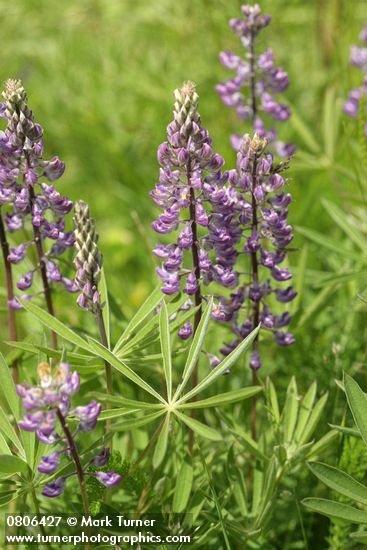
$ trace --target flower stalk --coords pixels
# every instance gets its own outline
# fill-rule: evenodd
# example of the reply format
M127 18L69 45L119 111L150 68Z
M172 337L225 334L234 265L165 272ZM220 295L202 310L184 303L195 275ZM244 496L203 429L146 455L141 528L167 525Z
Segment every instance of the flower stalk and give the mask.
M14 291L12 273L12 266L8 259L10 252L10 250L6 235L5 228L1 211L1 205L0 208L0 242L2 253L5 271L7 298L8 324L9 336L11 341L17 341L17 331L15 315L15 311L11 306L11 304L14 299ZM17 362L14 360L12 364L12 374L14 382L18 383L18 373Z

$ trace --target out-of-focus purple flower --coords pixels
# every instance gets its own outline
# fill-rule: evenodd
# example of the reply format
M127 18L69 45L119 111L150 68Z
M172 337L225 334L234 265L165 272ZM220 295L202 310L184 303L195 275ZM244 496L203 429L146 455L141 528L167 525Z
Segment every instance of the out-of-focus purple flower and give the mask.
M190 322L187 322L181 327L178 333L178 335L182 340L186 340L190 338L191 337L193 332L192 325Z
M73 459L78 471L78 476L85 474L85 470L91 465L101 467L107 464L109 460L109 449L103 449L85 468L81 473L80 468L80 461L74 454L78 452L74 437L67 426L67 419L76 417L80 420L77 432L84 431L91 431L95 426L102 408L101 404L94 401L85 406L79 406L72 409L70 399L80 388L80 380L77 372L71 372L69 365L62 361L53 374L48 363L41 363L38 368L39 385L31 387L25 383L16 386L16 390L26 411L22 420L18 422L19 427L25 431L34 432L39 440L46 445L57 445L61 447L47 455L42 456L38 468L40 473L51 474L55 472L59 466L63 454ZM45 486L42 495L50 497L59 496L63 491L66 478L58 478ZM113 477L113 472L108 472L108 476L104 478L106 487L114 486L118 479ZM60 434L57 427L58 421L61 429Z
M361 70L363 74L363 81L361 86L357 88L353 88L349 93L348 97L343 107L344 113L351 117L356 118L358 115L360 109L361 97L367 95L367 48L354 45L350 47L350 61L351 65ZM365 42L367 42L367 25L365 25L360 35L360 39ZM365 126L365 134L367 138L367 123Z
M106 465L109 461L110 457L110 451L108 448L104 448L95 458L93 461L93 464L98 467L102 467Z
M89 431L93 430L96 425L98 417L102 409L102 405L93 400L92 402L85 406L79 406L74 409L73 415L79 418L79 430L85 431Z
M229 20L233 32L240 37L243 47L247 50L247 54L243 59L229 51L221 52L219 56L220 61L224 67L234 72L234 76L228 80L220 82L215 88L225 105L234 109L241 120L251 120L253 132L257 132L259 136L267 139L273 146L276 153L280 156L288 157L294 154L295 146L291 144L285 144L277 139L277 134L274 128L266 129L260 111L278 121L286 121L291 115L289 108L275 99L274 95L285 91L289 84L288 76L282 67L276 67L273 50L269 48L262 53L257 54L255 46L257 36L261 30L270 24L271 18L266 15L262 15L259 5L242 5L242 18ZM239 149L241 138L237 135L231 135L231 143L235 150Z
M42 473L45 473L50 474L56 471L60 463L60 452L55 451L49 455L42 456L40 462L38 466L38 471Z
M66 479L62 477L59 478L45 485L42 491L42 495L51 498L57 497L61 495L63 493L65 486Z
M99 481L108 488L114 487L115 486L119 484L121 480L122 479L120 475L115 472L101 472L96 472L95 476L98 480Z

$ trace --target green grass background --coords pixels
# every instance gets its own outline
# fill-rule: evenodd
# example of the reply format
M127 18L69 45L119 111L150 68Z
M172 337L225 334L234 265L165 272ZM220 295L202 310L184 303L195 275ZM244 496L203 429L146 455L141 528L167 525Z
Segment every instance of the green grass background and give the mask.
M16 0L10 3L2 0L0 4L1 40L0 80L15 76L23 80L29 94L29 102L45 131L45 146L47 155L57 154L66 162L67 170L57 187L74 200L81 198L89 202L98 227L109 285L128 318L157 282L154 272L155 261L149 251L156 238L149 226L157 211L148 194L158 175L156 148L165 138L165 129L171 118L173 89L189 78L197 82L202 120L213 138L215 149L225 156L227 168L234 167L235 157L227 139L232 131L247 130L221 102L214 89L216 83L227 74L218 61L218 52L223 49L242 50L239 41L229 28L228 19L239 15L240 2L233 0L62 0ZM362 74L348 65L349 45L356 42L364 22L366 3L362 0L266 0L261 3L265 13L271 14L274 22L260 35L259 50L273 46L277 62L290 72L290 86L284 96L294 110L293 122L278 125L280 136L297 144L299 152L289 173L293 202L290 215L292 224L310 227L337 238L340 233L319 200L326 196L343 205L360 199L360 188L348 173L351 156L348 146L356 130L356 124L341 114L342 103L351 85L360 83ZM332 347L342 333L347 314L353 313L350 331L364 319L364 312L355 313L356 296L361 286L355 283L349 292L343 288L342 296L333 291L299 329L295 319L297 343L291 350L269 351L268 369L283 369L290 374L304 369L306 378L313 379L315 371L334 360ZM295 282L302 287L302 309L306 309L319 294L314 288L315 276L311 270L330 270L330 259L313 244L308 248L306 280L297 280L297 268L306 240L298 235L295 241L296 251L289 259L296 273ZM59 292L58 311L75 325L86 323L85 316L74 304L74 299ZM355 359L355 347L364 361L364 347L353 342L348 345ZM309 364L307 370L304 364L305 353ZM341 165L347 175L336 170ZM325 96L331 98L327 109ZM5 317L1 325L5 332Z

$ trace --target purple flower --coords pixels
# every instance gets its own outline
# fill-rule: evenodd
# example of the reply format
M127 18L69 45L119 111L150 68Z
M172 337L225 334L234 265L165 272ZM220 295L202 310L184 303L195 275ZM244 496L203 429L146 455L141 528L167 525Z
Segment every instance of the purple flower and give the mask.
M61 495L63 493L65 485L65 478L61 477L45 485L42 491L42 495L51 498L57 497Z
M78 451L75 436L80 431L91 431L95 426L102 408L101 404L94 401L85 406L81 406L71 409L70 397L78 391L80 386L80 380L77 372L71 372L69 365L63 361L53 373L48 363L41 363L38 367L39 385L31 387L24 383L16 386L16 390L26 411L22 420L18 422L19 427L26 431L35 432L38 440L47 445L60 445L62 450L56 450L47 455L42 456L38 468L39 473L51 474L56 471L60 464L63 453L74 461L79 479L85 475L85 470L92 464L100 468L109 462L109 449L104 449L81 470L80 461L77 455ZM59 478L50 483L46 484L42 493L44 496L53 497L59 496L64 491L65 478ZM121 477L109 471L101 480L108 488L114 486ZM68 417L79 418L79 426L76 434L72 434L68 427ZM57 421L59 421L60 433L58 433Z
M119 484L121 480L122 479L120 475L115 472L96 472L95 476L98 480L99 481L108 488L110 488L115 486Z
M293 238L291 226L287 222L288 208L291 198L282 191L286 182L278 171L286 168L285 164L274 166L273 155L266 150L266 139L255 135L252 140L249 135L245 135L240 144L237 159L237 175L231 173L229 184L230 190L235 199L227 211L225 205L218 208L222 215L212 219L209 224L222 225L220 234L214 227L210 234L209 244L223 254L226 249L224 245L230 228L236 236L232 241L228 259L232 258L228 274L224 268L212 267L213 279L226 288L230 280L238 288L228 297L221 296L213 308L212 317L216 320L229 323L236 337L233 342L222 347L221 352L226 356L240 340L247 337L261 321L264 330L280 329L288 325L292 319L287 311L276 315L270 309L269 298L275 293L277 300L284 303L291 301L297 295L291 287L284 289L272 287L278 286L272 282L270 276L278 283L289 280L292 276L288 269L280 266L286 257L287 246ZM250 363L251 370L258 370L261 366L258 337L254 340ZM295 339L277 331L275 338L280 345L291 344ZM241 254L246 256L247 265L244 269L244 260ZM244 309L246 317L243 321L242 314ZM221 238L218 244L218 234ZM261 193L257 192L260 187Z
M178 335L182 340L186 340L190 338L192 335L193 331L192 326L190 322L187 322L181 327L178 333Z
M60 463L60 453L56 451L49 455L43 456L42 455L41 460L38 466L38 471L42 473L50 474L56 471Z
M241 120L250 120L252 124L252 130L272 144L278 155L287 157L293 155L295 151L295 146L290 144L284 144L277 139L277 134L274 128L266 129L260 111L278 121L286 121L290 115L289 108L275 99L274 95L284 92L287 88L289 83L288 76L284 69L275 65L274 52L270 47L261 54L256 53L257 36L271 21L270 16L262 15L259 4L252 5L242 5L242 18L230 19L230 26L233 32L240 37L243 46L249 53L242 58L228 51L219 53L219 60L225 68L234 72L234 76L228 80L220 82L215 88L225 105L234 109ZM231 136L231 143L235 150L239 149L241 138L236 134ZM257 192L258 197L261 192L260 187Z
M5 84L1 116L6 124L5 132L0 132L0 204L6 204L5 225L7 231L13 233L25 228L32 227L33 235L32 240L26 243L21 243L11 250L8 258L11 263L18 264L24 260L28 247L35 247L38 257L36 270L23 274L17 284L17 288L22 291L31 288L37 271L43 271L42 280L45 281L45 258L49 267L47 275L49 281L61 281L60 267L54 261L56 256L64 252L65 248L58 250L59 254L54 254L55 250L52 245L48 247L48 239L57 239L64 232L65 216L71 209L73 203L66 197L62 197L54 188L41 181L46 179L53 181L62 175L65 165L57 156L48 161L43 158L43 130L34 120L34 116L28 105L27 95L20 80L8 80ZM9 305L15 309L21 309L15 296Z
M350 91L347 99L343 106L343 110L349 117L357 117L359 112L361 99L363 95L366 95L367 91L367 48L354 45L350 47L350 61L351 65L361 70L363 74L363 81L360 87L354 88ZM365 26L360 34L360 39L366 43L367 29L367 24ZM367 124L365 127L365 134L367 138Z
M102 409L102 405L93 400L92 402L85 406L80 406L75 408L73 412L74 416L78 417L80 422L79 425L79 429L83 431L89 431L93 430L96 425L98 417Z
M93 464L98 467L102 467L106 465L109 461L110 457L110 451L108 448L104 448L95 458L93 461Z

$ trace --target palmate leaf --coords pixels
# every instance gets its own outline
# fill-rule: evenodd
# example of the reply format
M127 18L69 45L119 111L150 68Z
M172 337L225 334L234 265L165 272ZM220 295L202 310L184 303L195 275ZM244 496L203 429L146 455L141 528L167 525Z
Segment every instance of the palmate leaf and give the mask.
M168 413L162 423L160 431L154 451L152 464L154 469L157 469L161 464L165 456L167 448L168 437L170 426L170 413Z
M284 442L289 444L292 439L297 420L298 411L299 405L296 382L293 376L287 390L286 401L284 407L282 415L284 419Z
M367 445L367 426L366 422L367 414L367 398L365 394L361 389L355 380L351 377L348 374L344 373L344 385L347 398L348 402L350 408L357 427L366 445Z
M163 362L163 369L165 377L167 394L167 399L170 403L172 396L172 365L171 354L170 331L168 313L166 304L163 299L161 307L159 324L160 328L160 334L161 350Z
M294 438L297 443L300 440L306 426L312 413L314 403L316 395L317 389L317 385L315 381L309 389L303 398L300 407Z
M202 423L197 420L182 413L174 409L175 416L185 424L193 431L199 435L206 438L214 441L218 441L222 440L221 434L216 430Z
M90 337L88 341L90 347L89 349L104 359L113 367L122 373L124 376L149 393L159 401L165 403L164 399L146 382L137 374L131 369L120 359L112 352L103 346L102 344L91 338Z
M124 341L126 341L129 337L146 319L158 305L162 298L162 294L159 286L157 286L144 302L137 312L130 321L129 323L115 345L114 352L118 352L122 346Z
M251 386L253 387L244 388L227 392L213 396L203 400L180 404L178 406L179 409L193 409L213 407L220 406L237 402L251 397L261 392L264 389L260 386Z
M183 372L182 381L175 394L175 400L178 396L183 390L190 379L192 373L197 363L207 331L213 304L213 298L211 297L207 304L193 338L192 344L191 344Z
M175 513L183 513L186 509L191 492L193 481L193 469L191 464L186 460L184 460L178 473L177 478L174 495L172 507L172 511Z
M187 401L202 391L214 382L224 372L231 367L234 362L250 347L257 335L260 327L260 324L227 356L222 361L218 366L214 369L194 388L182 397L177 403L182 403Z
M86 341L71 329L63 323L38 306L30 302L22 301L22 304L26 310L39 320L43 325L56 333L67 341L74 344L76 346L86 350L90 352L90 347Z
M21 472L27 472L29 467L27 463L19 457L12 455L0 455L0 474L6 473L7 474L13 474Z
M103 319L106 332L107 340L109 349L111 347L110 336L110 311L108 291L104 268L102 266L101 273L101 279L100 283L101 299L102 303L104 303L104 306L102 310Z
M336 468L320 462L313 462L308 464L309 467L313 474L330 488L351 499L364 504L367 505L367 487L360 483L344 472Z
M351 506L334 501L325 499L313 498L305 498L302 502L306 507L313 511L329 517L341 519L354 523L363 524L367 524L367 513Z

